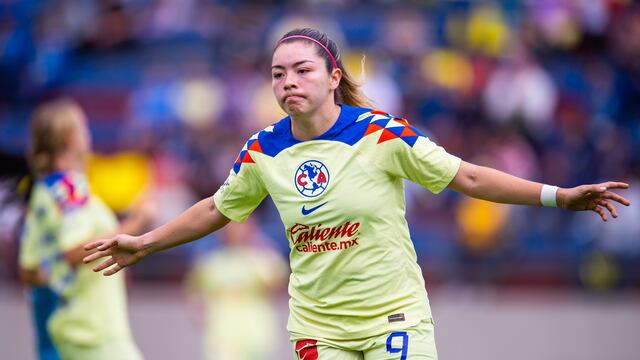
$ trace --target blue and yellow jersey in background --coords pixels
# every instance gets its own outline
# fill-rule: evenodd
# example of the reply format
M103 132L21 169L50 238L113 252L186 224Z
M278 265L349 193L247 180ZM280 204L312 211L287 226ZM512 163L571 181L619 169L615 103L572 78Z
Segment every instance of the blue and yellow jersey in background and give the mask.
M92 272L91 266L82 264L75 268L71 267L64 259L64 253L92 240L115 233L118 227L117 219L101 200L90 192L86 178L83 174L74 172L59 172L51 174L36 182L29 204L21 245L19 263L23 268L32 269L40 268L46 274L47 286L57 294L60 300L57 308L47 323L49 332L57 348L61 344L89 348L98 348L106 344L132 342L127 318L125 286L122 273L108 278Z
M384 112L341 105L341 113L335 124L326 133L311 141L299 141L292 136L289 117L253 135L239 154L228 178L214 196L215 205L226 217L239 222L243 222L267 195L271 195L283 221L290 246L290 313L288 328L293 337L320 337L330 339L355 339L373 336L397 329L409 327L431 317L425 286L405 218L404 178L419 183L435 193L442 191L451 181L459 168L460 160L424 136L404 119L397 118Z

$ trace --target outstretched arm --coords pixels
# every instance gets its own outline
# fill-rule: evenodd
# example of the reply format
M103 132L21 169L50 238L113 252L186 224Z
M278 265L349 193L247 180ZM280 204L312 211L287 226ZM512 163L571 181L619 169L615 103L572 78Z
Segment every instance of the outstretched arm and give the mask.
M125 267L136 263L143 258L150 254L186 243L200 238L225 226L230 220L217 210L212 197L199 201L175 219L156 229L140 236L118 235L110 239L97 240L86 245L85 250L95 252L85 257L83 261L87 263L103 257L108 258L93 270L97 272L107 269L103 275L113 275Z
M491 168L479 166L462 161L458 172L448 187L469 196L484 200L501 203L541 206L541 192L543 184L522 179ZM609 211L614 218L618 216L617 212L612 203L617 202L626 206L630 205L629 201L623 197L608 190L611 189L627 189L629 184L618 182L606 182L598 184L583 185L572 188L559 188L556 194L557 206L576 211L588 210L596 212L606 222L608 218L604 208Z

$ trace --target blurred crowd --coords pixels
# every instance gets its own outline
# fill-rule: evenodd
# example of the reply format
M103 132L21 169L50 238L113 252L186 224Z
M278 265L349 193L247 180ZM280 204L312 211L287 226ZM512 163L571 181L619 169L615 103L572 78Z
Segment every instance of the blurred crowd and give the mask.
M124 214L132 199L144 188L154 191L162 224L199 199L213 194L225 179L241 147L251 134L284 117L271 93L269 68L274 41L290 28L312 26L327 32L342 47L345 66L361 82L377 108L407 119L451 153L478 164L491 166L528 179L567 187L590 182L621 180L632 184L625 196L635 204L620 211L620 218L603 224L595 213L570 213L562 210L505 206L469 199L450 191L436 196L412 184L407 184L407 214L415 245L428 282L542 286L582 286L596 291L640 288L640 54L640 7L629 0L435 1L351 0L259 1L191 0L53 1L3 1L0 5L0 170L0 277L13 278L21 211L20 179L28 173L24 159L28 120L34 107L46 99L69 96L79 102L89 116L96 154L88 170L93 186L114 210ZM187 246L154 256L133 268L134 277L147 280L179 279L197 256L217 245L215 235ZM258 228L283 255L288 247L276 209L268 198L255 214Z

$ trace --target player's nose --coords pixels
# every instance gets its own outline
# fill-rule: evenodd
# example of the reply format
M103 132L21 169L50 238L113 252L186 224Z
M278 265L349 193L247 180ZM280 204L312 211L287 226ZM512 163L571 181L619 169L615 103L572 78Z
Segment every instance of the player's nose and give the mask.
M284 88L285 90L289 90L297 88L297 83L294 75L290 74L288 74L285 79L284 84Z

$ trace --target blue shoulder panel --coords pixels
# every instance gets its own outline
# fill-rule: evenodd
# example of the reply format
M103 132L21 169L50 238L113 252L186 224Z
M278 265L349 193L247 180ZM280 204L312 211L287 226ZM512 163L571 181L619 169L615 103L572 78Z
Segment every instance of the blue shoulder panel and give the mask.
M351 146L360 141L363 137L380 132L378 144L392 139L399 138L412 147L420 136L424 136L404 119L398 118L379 110L374 110L349 106L342 104L340 114L337 121L328 131L311 141L320 140L338 141ZM254 163L251 152L258 152L273 157L290 147L302 142L291 135L291 117L286 117L275 124L253 135L245 145L236 159L233 169L237 175L243 163Z
M89 196L89 190L86 178L82 175L70 172L55 172L50 174L41 180L42 182L51 193L58 207L65 213L69 212L82 207L88 202Z

